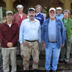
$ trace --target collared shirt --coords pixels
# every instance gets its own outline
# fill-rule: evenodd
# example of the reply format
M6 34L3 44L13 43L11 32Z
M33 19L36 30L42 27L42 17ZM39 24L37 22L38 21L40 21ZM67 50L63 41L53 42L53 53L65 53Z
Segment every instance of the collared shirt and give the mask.
M57 13L55 16L55 17L62 20L64 17L64 15L62 14L58 15Z
M40 25L42 26L44 21L45 21L45 15L44 14L40 12L39 14L37 13L35 14L35 18L40 21Z
M64 25L66 31L66 27L68 20L68 19L64 19Z
M56 39L56 20L49 20L48 31L49 41L54 42L58 41Z
M13 47L16 47L17 46L17 42L19 35L19 28L17 23L13 22L10 28L7 23L7 22L1 24L1 30L0 28L1 32L1 47L6 48L8 48L7 45L8 42L12 42L13 43Z
M37 20L35 18L33 22L32 23L28 17L27 19L23 20L20 28L19 38L20 44L24 41L27 40L31 40L29 41L35 40L39 40L40 43L41 41L41 33L40 22Z

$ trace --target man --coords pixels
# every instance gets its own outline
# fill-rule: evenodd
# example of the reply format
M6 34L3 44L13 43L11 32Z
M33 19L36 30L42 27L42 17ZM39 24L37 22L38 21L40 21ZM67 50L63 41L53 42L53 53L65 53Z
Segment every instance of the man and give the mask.
M5 23L1 24L1 45L2 49L3 63L3 68L4 72L9 72L9 57L10 55L11 63L12 67L11 72L16 72L16 49L18 37L19 33L18 35L19 31L19 28L17 23L13 22L12 23L13 17L13 12L11 11L7 11L6 14L7 23L6 21Z
M52 68L52 72L56 72L57 68L58 61L60 53L61 47L65 46L64 45L65 35L65 31L62 21L59 19L55 18L56 11L55 8L50 8L49 10L49 14L50 18L47 19L44 23L42 29L42 36L43 46L45 49L46 60L45 63L46 72L49 72ZM51 58L52 56L52 67L50 66Z
M66 34L66 43L65 48L64 46L61 50L61 58L60 62L63 62L68 63L69 62L70 50L72 42L72 19L70 17L69 19L70 11L66 9L65 11L64 9L64 18L62 20L65 28ZM66 51L66 60L65 58L64 54L65 56L65 49Z
M62 13L62 8L61 7L57 7L56 9L57 15L56 13L55 17L62 20L64 17Z
M39 20L41 28L42 29L43 22L45 21L45 16L42 12L41 14L41 9L42 9L41 5L37 4L39 5L36 5L36 12L35 17L38 21ZM40 54L43 54L44 48L43 50L42 43L39 44Z
M29 63L30 55L32 54L33 60L33 68L34 72L37 72L39 59L39 53L38 42L41 42L41 33L40 26L40 22L34 18L35 14L35 9L33 8L29 8L28 10L28 14L29 18L25 20L23 20L20 28L19 39L21 46L21 55L23 59L23 63L25 72L28 72L29 68ZM32 52L32 53L31 53L31 52Z
M23 14L23 8L25 8L21 5L17 5L17 7L16 7L18 11L18 13L14 14L13 19L13 21L17 23L20 29L21 23L22 21L27 18L27 16L24 12ZM19 55L20 51L20 44L18 40L17 45L17 55Z

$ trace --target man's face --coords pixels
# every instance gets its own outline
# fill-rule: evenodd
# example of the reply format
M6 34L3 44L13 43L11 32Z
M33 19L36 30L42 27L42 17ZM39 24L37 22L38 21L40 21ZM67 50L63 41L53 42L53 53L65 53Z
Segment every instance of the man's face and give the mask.
M35 11L28 11L28 15L30 19L34 19L35 13Z
M69 16L68 12L65 12L64 15L64 17L66 20Z
M41 12L41 7L39 6L37 7L36 8L36 12L39 13Z
M55 18L55 16L56 12L53 10L52 9L49 13L50 18Z
M23 8L21 7L22 8L18 8L18 12L23 12Z
M6 19L9 21L11 21L13 19L13 15L10 13L6 15Z
M62 11L59 9L57 11L57 15L60 15Z

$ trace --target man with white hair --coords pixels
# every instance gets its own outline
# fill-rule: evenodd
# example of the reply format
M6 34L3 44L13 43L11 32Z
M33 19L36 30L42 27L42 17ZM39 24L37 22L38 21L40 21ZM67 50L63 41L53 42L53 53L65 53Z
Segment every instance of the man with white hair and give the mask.
M62 8L61 7L57 7L56 9L56 13L55 17L62 20L64 17L62 13Z
M61 47L64 47L65 37L65 31L64 26L61 20L56 18L55 17L56 12L55 8L50 8L49 11L49 16L51 17L46 20L45 21L42 27L42 36L43 46L45 49L46 60L45 63L46 72L49 72L52 68L52 72L56 72L57 68L58 61L60 53ZM50 66L51 60L52 57L52 67Z
M18 13L14 14L13 19L13 21L17 23L20 29L21 23L22 21L27 18L27 16L24 12L23 14L23 8L25 8L21 5L17 5L17 7L16 7L18 11ZM18 40L17 46L18 44L17 49L17 55L19 55L20 49L19 51L20 47L20 44Z

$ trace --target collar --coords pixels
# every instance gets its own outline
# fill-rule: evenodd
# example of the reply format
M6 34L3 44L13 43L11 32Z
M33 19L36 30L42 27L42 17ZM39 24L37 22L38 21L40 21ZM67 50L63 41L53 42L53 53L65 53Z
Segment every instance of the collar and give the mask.
M14 25L15 23L13 21L11 25ZM8 25L6 20L5 25Z
M55 17L56 18L56 22L60 21L59 20L59 19ZM47 19L48 23L49 23L50 18Z
M36 12L35 16L36 14L36 16L40 14L42 12L38 13Z
M31 22L29 18L28 17L27 21ZM34 22L36 22L37 21L34 17Z
M63 14L58 15L57 13L56 16L62 16Z

